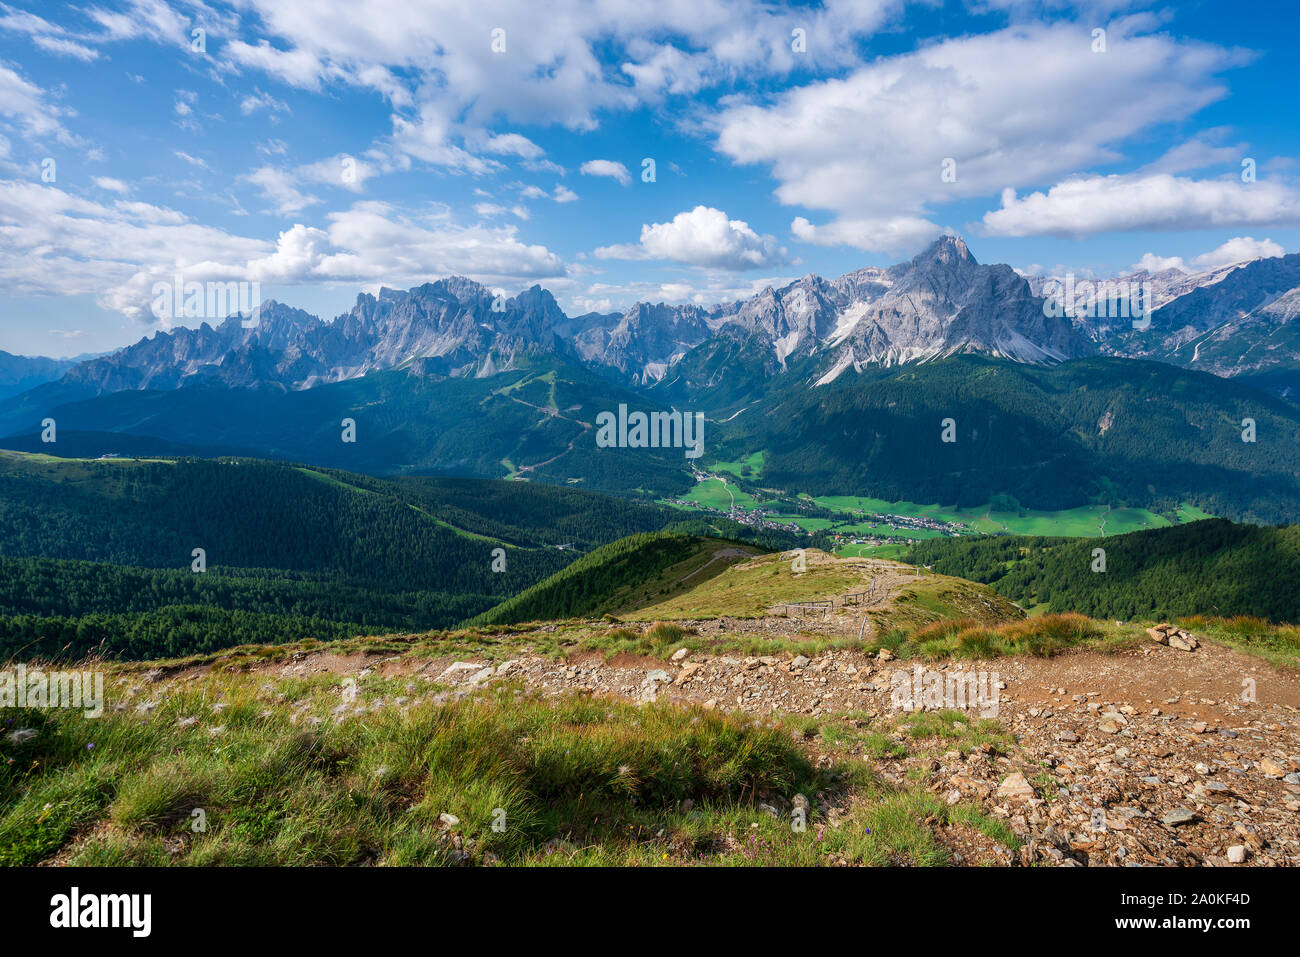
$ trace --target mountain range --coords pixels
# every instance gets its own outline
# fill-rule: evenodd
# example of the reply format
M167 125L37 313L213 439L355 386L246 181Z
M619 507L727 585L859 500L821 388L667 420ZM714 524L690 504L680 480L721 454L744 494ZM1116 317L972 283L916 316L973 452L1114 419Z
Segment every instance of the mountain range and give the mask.
M909 261L885 268L867 267L830 279L815 275L714 307L639 302L623 312L567 316L550 292L536 285L508 299L462 276L359 296L352 309L330 322L270 300L249 328L242 317L159 332L115 353L46 372L48 380L0 402L0 434L6 447L43 452L38 423L50 416L58 421L62 454L251 454L379 473L448 474L535 479L637 495L668 495L692 484L691 466L676 449L596 449L591 428L598 412L629 407L702 410L711 421L705 445L718 456L766 450L785 487L926 501L964 495L1012 494L1027 505L1057 508L1115 494L1163 506L1198 499L1233 517L1300 518L1300 408L1289 402L1300 358L1295 318L1300 300L1300 254L1235 264L1202 273L1138 272L1117 279L1149 285L1155 309L1145 329L1113 316L1070 315L1052 307L1050 279L978 262L960 237L945 236ZM950 450L919 444L943 419L961 413L964 440ZM1243 447L1239 433L1246 417L1259 422L1260 442ZM339 422L357 418L362 441L340 443ZM1250 491L1228 491L1243 480L1256 482Z
M506 300L470 279L451 277L403 291L382 288L376 296L362 292L351 310L329 322L272 300L262 305L256 326L246 329L243 316L160 332L115 353L72 365L68 360L42 360L22 378L7 370L19 358L0 353L0 385L17 394L20 385L58 380L47 394L61 402L135 388L166 390L199 385L300 390L396 368L427 376L484 377L516 368L524 356L546 354L587 366L628 386L648 386L691 369L696 377L738 343L767 376L799 368L815 386L829 383L844 373L972 353L1031 363L1049 363L1098 354L1154 359L1225 375L1256 375L1300 361L1300 342L1290 324L1300 292L1300 254L1233 264L1200 273L1136 271L1109 282L1149 283L1154 307L1150 330L1135 330L1128 321L1088 315L1054 316L1046 306L1054 276L1022 276L1006 265L981 265L957 236L944 236L910 261L886 268L866 267L829 280L813 273L778 289L769 287L748 299L711 307L638 302L624 312L567 316L549 292L536 285Z

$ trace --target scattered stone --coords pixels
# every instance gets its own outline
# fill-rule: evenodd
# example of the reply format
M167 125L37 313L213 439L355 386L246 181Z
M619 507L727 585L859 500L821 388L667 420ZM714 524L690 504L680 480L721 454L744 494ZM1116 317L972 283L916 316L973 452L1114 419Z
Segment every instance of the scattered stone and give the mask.
M1193 811L1181 807L1173 810L1166 814L1162 819L1162 823L1169 826L1177 826L1192 823L1198 819L1197 814Z
M443 671L435 680L439 684L455 683L468 672L480 672L484 666L480 663L470 662L454 662Z
M1271 778L1283 778L1287 773L1285 768L1269 757L1265 756L1258 761L1257 766L1262 773Z
M1016 802L1024 802L1037 797L1034 789L1022 772L1014 772L1005 779L999 786L996 793L999 797Z

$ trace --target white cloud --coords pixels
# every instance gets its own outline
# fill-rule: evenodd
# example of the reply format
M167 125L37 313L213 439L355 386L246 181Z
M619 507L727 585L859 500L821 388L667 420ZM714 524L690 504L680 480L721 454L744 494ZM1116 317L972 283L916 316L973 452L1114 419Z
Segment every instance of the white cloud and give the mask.
M1103 232L1146 229L1167 230L1279 225L1300 225L1300 192L1277 180L1263 180L1245 184L1239 179L1198 180L1166 174L1140 175L1082 176L1063 181L1047 191L1017 197L1012 189L1004 191L1001 208L985 214L983 224L990 235L1013 236L1057 235L1080 238Z
M119 179L108 177L96 177L93 181L99 188L124 194L130 191L126 183Z
M584 285L571 280L551 283L550 287L564 308L572 315L593 311L601 312L622 311L637 302L691 303L708 309L720 303L747 299L769 287L781 288L796 280L795 276L767 276L741 281L733 271L707 274L692 274L690 282L634 282L619 284L596 282Z
M519 204L508 207L498 204L483 202L474 205L474 210L480 217L489 218L505 215L513 215L521 219L527 220L529 216L527 209Z
M585 161L580 168L580 174L585 175L612 178L616 180L622 185L626 186L632 181L627 167L620 162L602 159Z
M836 229L809 224L798 227L811 237L839 236L867 248L894 234L924 236L932 229L930 208L960 199L990 195L1005 187L1048 183L1074 171L1119 159L1118 147L1153 127L1183 119L1225 94L1216 74L1243 61L1243 55L1207 44L1139 33L1148 21L1134 18L1110 23L1106 54L1091 53L1089 29L1072 23L1018 25L991 33L943 40L912 53L882 57L844 77L812 83L761 101L734 100L707 122L717 132L717 149L737 163L765 165L777 181L775 196L783 203L832 212ZM942 176L948 159L955 161L955 178Z
M1270 239L1256 240L1252 237L1235 237L1206 253L1195 257L1188 263L1181 257L1164 257L1148 252L1133 266L1134 270L1146 270L1153 273L1173 268L1188 272L1205 271L1231 264L1259 259L1280 257L1286 254L1285 248Z
M0 4L0 29L28 36L37 47L59 56L66 56L86 62L94 61L100 56L98 51L77 41L69 31L36 15Z
M323 0L287 6L280 0L246 0L237 6L257 35L236 31L217 56L218 69L236 72L257 71L310 92L348 84L377 90L392 105L393 148L420 162L478 174L492 167L468 152L515 156L525 164L543 164L540 149L517 133L491 134L495 124L561 125L571 130L594 130L601 112L629 110L673 96L684 97L744 75L779 76L802 70L838 69L859 61L858 39L873 34L903 8L904 0L827 0L816 8L787 9L763 0L697 0L646 5L637 0L556 0L542 5L529 0L494 0L489 15L458 0ZM801 52L795 52L794 29L800 30Z
M1286 254L1285 248L1269 239L1257 241L1251 237L1236 237L1225 242L1215 249L1192 259L1193 265L1201 269L1210 269L1227 264L1257 259L1282 257Z
M1213 140L1220 138L1228 131L1217 129L1204 132L1167 150L1161 157L1136 172L1143 173L1166 173L1175 174L1215 167L1220 169L1237 168L1241 158L1247 154L1246 144L1224 145L1215 145Z
M295 284L330 282L413 284L452 274L467 275L486 283L509 284L563 277L567 269L562 260L543 246L521 242L514 227L462 226L440 207L416 214L381 203L363 202L328 216L325 229L298 224L281 233L275 242L243 237L191 222L173 209L120 201L110 206L82 199L53 186L0 180L0 286L12 295L95 296L102 305L138 319L153 321L148 308L153 284L182 271L186 281L253 281Z
M791 231L800 240L822 246L844 245L867 251L893 253L918 247L938 237L944 231L940 226L922 217L910 216L885 216L870 218L842 218L821 226L816 226L803 217L796 217L791 223Z
M0 180L0 285L14 295L97 296L103 302L112 300L114 290L147 265L162 273L183 262L200 262L211 259L237 261L263 254L269 244L230 235L220 230L191 223L173 209L119 201L111 206L83 199L50 185Z
M242 178L260 188L263 195L273 206L276 213L283 215L294 214L310 206L320 203L320 199L312 195L304 193L297 188L296 176L289 171L266 166L255 169Z
M201 158L192 155L183 151L175 150L173 155L196 167L207 170L211 169L208 163Z
M256 111L264 109L273 113L278 112L289 112L288 106L283 102L268 94L259 91L255 91L243 97L240 103L240 112L244 115L250 115Z
M35 138L52 135L60 142L71 144L77 141L62 126L60 119L66 113L62 109L46 102L44 90L26 80L12 69L0 63L0 116L12 121L8 126L28 137Z
M829 0L819 8L791 10L757 0L696 0L647 6L635 0L560 0L540 5L528 0L497 0L489 17L457 0L319 0L309 5L287 6L277 0L247 0L260 28L257 43L234 39L225 49L234 68L261 70L308 90L333 82L369 85L390 97L400 88L415 101L436 99L449 115L466 114L470 126L484 126L492 117L590 130L600 109L629 107L666 94L687 94L746 72L781 74L800 68L831 68L854 61L855 39L873 33L903 6L901 0ZM791 30L804 30L806 53L793 52ZM493 28L504 29L504 50L493 49ZM673 46L651 41L666 36L676 38Z
M539 146L526 137L516 133L508 133L496 135L489 135L482 139L481 148L488 152L496 154L512 155L527 159L535 159L542 156L544 152Z
M1131 267L1133 271L1140 271L1144 270L1153 274L1160 273L1172 268L1184 271L1189 271L1183 258L1178 256L1168 257L1160 256L1154 253L1148 252L1142 256L1140 260Z
M342 187L353 192L361 192L366 181L382 170L381 166L363 159L346 154L340 154L335 156L319 160L313 163L297 167L293 175L298 178L313 182Z
M576 201L579 197L577 193L566 187L561 184L557 184L554 190L553 197L557 203L566 203Z
M74 41L58 37L37 35L32 38L35 44L48 52L61 56L66 56L86 62L95 61L99 56L98 51Z
M639 244L602 247L595 250L595 256L604 259L651 259L672 261L697 266L736 270L769 267L787 262L786 252L772 236L758 234L744 221L729 219L724 211L700 205L691 210L678 213L670 222L643 225Z
M93 8L86 12L103 30L103 39L116 41L143 38L170 45L189 45L191 20L175 11L163 0L129 0L117 10ZM229 30L230 18L220 18L213 10L202 3L191 0L190 6L200 13L205 24L209 29L220 24L226 24L225 33Z

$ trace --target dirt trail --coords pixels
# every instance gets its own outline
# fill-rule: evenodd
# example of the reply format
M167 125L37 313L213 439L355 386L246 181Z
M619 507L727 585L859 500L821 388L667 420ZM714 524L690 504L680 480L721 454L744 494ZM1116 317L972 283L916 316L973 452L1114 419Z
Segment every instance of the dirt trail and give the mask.
M716 562L729 557L747 556L752 553L738 548L722 548L714 551L711 558L698 568L678 580L673 587L683 583L702 572Z

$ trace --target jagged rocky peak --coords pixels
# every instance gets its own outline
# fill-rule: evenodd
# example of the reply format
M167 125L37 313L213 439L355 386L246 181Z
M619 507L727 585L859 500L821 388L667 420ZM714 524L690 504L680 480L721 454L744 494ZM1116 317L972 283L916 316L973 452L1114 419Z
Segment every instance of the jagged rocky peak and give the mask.
M548 289L536 284L510 297L465 276L452 276L402 290L385 286L359 294L353 308L329 322L274 300L265 301L253 326L240 317L157 333L113 355L76 365L64 377L84 394L143 388L179 388L192 383L300 389L395 368L422 375L485 376L514 368L531 354L557 355L641 386L663 380L675 366L692 383L730 382L742 374L760 381L797 370L811 384L829 383L845 372L974 352L1025 362L1053 362L1103 351L1239 372L1257 372L1281 362L1300 362L1300 347L1294 343L1295 289L1300 288L1300 254L1230 265L1196 275L1173 269L1129 275L1157 286L1155 321L1150 332L1063 317L1043 302L1049 277L1022 276L1005 264L980 265L961 236L943 235L909 260L886 267L866 266L829 280L814 273L708 310L696 304L636 303L622 312L594 312L569 318Z
M945 234L937 239L926 249L914 257L912 261L913 268L919 268L932 263L948 266L966 265L975 266L979 264L962 238L952 234Z

